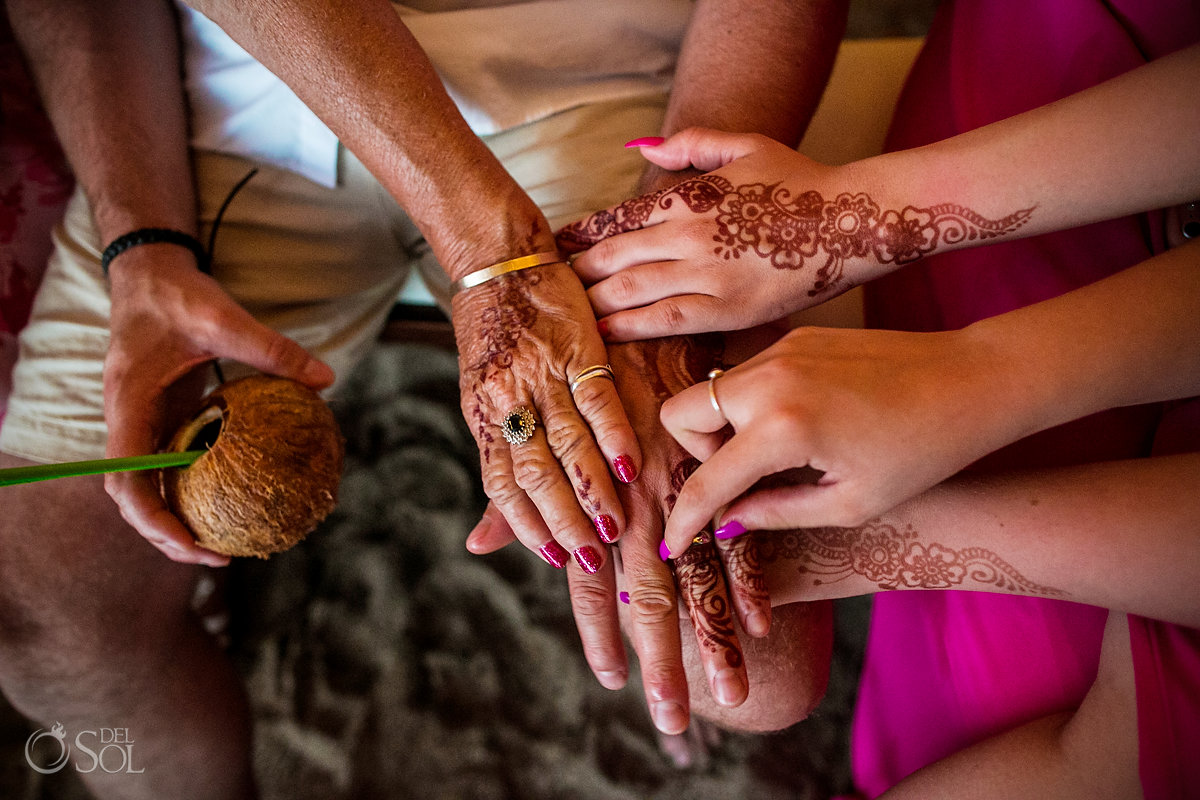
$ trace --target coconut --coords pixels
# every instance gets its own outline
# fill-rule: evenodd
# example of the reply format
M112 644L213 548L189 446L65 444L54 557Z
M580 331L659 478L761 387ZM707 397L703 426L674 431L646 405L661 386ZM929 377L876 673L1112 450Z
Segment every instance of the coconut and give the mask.
M174 452L207 449L190 467L162 471L161 490L170 510L184 522L201 546L224 555L265 557L292 547L314 529L334 508L343 465L344 441L330 409L312 389L289 379L259 375L231 381L218 387L202 401L199 412L174 435L168 449Z

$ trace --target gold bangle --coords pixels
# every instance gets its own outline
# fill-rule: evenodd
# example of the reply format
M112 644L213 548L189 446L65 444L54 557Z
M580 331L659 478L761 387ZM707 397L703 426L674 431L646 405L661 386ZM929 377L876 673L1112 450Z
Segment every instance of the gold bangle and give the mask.
M468 274L454 282L451 287L452 293L456 294L463 290L477 286L505 274L538 266L555 263L566 263L557 251L549 251L519 257L504 261Z

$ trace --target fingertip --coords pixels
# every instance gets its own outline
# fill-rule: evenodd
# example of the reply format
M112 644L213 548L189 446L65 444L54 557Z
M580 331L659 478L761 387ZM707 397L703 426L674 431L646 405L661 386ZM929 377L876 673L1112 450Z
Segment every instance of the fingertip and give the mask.
M686 731L689 721L688 713L682 704L674 701L660 701L650 704L651 718L656 728L661 732L668 735L677 735Z
M301 382L315 389L323 389L333 384L336 378L336 374L330 366L321 361L310 357L303 368L300 377Z
M625 143L624 148L634 148L655 147L662 144L665 140L663 137L654 136L647 136L634 139Z

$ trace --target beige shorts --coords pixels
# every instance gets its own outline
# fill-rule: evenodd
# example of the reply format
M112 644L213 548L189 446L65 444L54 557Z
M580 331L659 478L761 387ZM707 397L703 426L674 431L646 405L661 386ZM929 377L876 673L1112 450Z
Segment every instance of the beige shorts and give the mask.
M342 379L374 343L411 269L417 267L434 297L444 300L449 282L430 255L428 246L407 216L352 155L342 149L339 186L330 190L284 170L262 167L226 210L215 244L214 275L228 293L260 321L290 337L330 365ZM103 457L107 435L103 414L102 367L108 344L109 296L99 262L102 248L85 197L77 191L55 236L55 247L27 327L21 332L12 392L0 432L0 451L36 461L55 462ZM623 149L623 142L659 131L665 100L657 98L584 106L484 139L556 227L631 196L645 162L636 152ZM205 152L193 153L203 238L227 193L253 166L238 157Z

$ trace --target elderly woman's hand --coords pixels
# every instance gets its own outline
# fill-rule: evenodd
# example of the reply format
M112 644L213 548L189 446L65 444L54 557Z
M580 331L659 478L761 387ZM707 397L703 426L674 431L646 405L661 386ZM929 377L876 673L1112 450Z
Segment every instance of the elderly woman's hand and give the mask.
M641 460L640 450L613 383L602 370L571 389L572 382L589 368L607 365L607 355L581 284L567 264L559 262L514 271L459 291L453 298L453 319L459 351L462 411L479 446L485 490L522 543L555 567L563 568L572 557L585 572L595 573L604 565L607 546L619 537L628 524L612 478L627 482L637 476Z
M695 547L675 566L664 562L659 554L664 522L687 475L698 464L664 432L658 419L659 407L672 392L691 384L713 358L711 353L682 338L629 344L611 348L612 366L636 430L647 444L643 473L636 483L618 488L628 513L627 530L614 557L595 575L573 568L568 570L572 604L586 659L602 685L615 689L625 684L629 672L620 633L618 594L627 605L626 628L639 659L645 695L655 726L665 733L678 733L688 726L690 700L680 630L680 613L690 618L696 644L685 649L697 653L705 674L703 679L717 705L727 708L739 706L750 691L733 615L750 636L766 636L771 625L771 610L751 537ZM466 544L475 553L490 552L511 542L513 534L495 507L490 507Z

